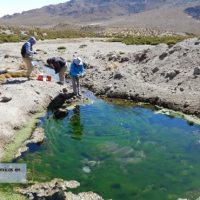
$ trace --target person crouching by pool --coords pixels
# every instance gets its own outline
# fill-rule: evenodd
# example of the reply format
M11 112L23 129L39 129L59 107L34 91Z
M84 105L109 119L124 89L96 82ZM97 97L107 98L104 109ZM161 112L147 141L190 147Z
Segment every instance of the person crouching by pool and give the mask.
M83 76L84 76L85 72L83 65L82 59L79 57L75 57L72 62L70 66L70 75L72 79L72 83L74 95L78 96L76 97L80 97L82 96L80 90L80 85L79 78Z
M59 81L58 83L62 85L65 83L65 74L67 67L65 59L61 57L53 57L48 59L47 60L47 64L54 69L56 74L58 73L59 75Z

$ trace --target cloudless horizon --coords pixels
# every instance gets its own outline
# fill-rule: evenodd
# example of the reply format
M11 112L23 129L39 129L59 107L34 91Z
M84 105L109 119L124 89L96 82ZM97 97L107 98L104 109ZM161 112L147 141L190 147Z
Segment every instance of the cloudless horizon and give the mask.
M37 8L40 8L44 6L52 4L56 4L63 3L68 1L70 0L35 0L31 1L23 0L1 0L0 5L0 17L4 16L5 15L11 15L15 13L21 13L21 12Z

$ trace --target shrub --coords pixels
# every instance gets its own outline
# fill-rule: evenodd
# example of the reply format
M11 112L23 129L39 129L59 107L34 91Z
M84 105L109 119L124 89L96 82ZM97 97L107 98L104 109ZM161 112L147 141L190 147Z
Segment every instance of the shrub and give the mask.
M60 46L56 49L61 50L66 50L66 47L64 46Z
M16 35L12 35L0 34L0 43L7 42L19 42L20 41L20 37Z
M85 44L83 44L78 47L80 48L84 48L88 46Z
M176 36L138 36L127 37L121 38L123 37L117 38L113 38L106 40L109 42L121 42L126 44L127 45L157 45L161 43L164 43L169 45L173 45L181 41L190 37L192 36L180 36L174 35Z

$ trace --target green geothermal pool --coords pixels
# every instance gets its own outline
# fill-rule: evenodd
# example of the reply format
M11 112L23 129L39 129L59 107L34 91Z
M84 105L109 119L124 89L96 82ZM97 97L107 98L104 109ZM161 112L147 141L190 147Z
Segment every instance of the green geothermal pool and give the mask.
M184 120L160 114L156 114L154 110L135 105L130 103L108 102L96 98L90 94L89 95L93 100L93 104L87 105L81 105L70 111L67 117L60 120L56 120L51 113L42 119L39 125L44 128L47 137L44 143L40 146L32 146L29 152L19 159L17 162L27 163L29 180L46 181L56 178L61 178L67 180L78 180L82 186L73 192L94 191L101 195L104 199L123 200L159 200L185 198L195 199L200 196L200 127L195 125L190 125Z

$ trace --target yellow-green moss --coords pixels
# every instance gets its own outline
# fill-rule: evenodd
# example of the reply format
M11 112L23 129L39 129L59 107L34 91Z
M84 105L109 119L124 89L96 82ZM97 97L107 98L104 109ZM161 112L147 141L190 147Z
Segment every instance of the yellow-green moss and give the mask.
M6 162L8 162L12 160L17 152L17 151L21 146L23 142L30 138L32 132L35 126L38 121L38 118L44 115L44 113L39 113L37 114L36 114L30 119L26 125L19 130L18 130L13 139L6 147L3 158L2 157L1 161Z
M187 123L194 124L200 125L200 118L197 117L193 115L189 115L176 111L171 110L169 109L165 109L163 108L161 109L155 113L159 113L169 115L175 117L181 118L186 120L189 122Z
M0 191L0 194L1 200L27 200L27 198L19 194L13 193L15 192L10 192Z

